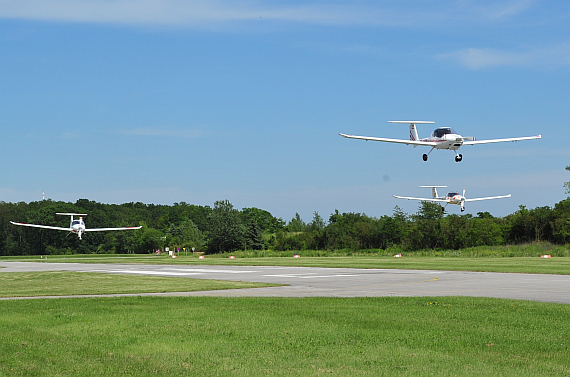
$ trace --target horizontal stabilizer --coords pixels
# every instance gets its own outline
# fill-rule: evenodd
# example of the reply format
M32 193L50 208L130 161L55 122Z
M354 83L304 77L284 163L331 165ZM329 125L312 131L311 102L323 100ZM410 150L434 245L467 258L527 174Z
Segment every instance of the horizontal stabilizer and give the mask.
M76 216L87 216L87 214L73 213L55 213L58 215Z
M388 123L392 123L409 124L433 124L436 122L432 121L388 121Z

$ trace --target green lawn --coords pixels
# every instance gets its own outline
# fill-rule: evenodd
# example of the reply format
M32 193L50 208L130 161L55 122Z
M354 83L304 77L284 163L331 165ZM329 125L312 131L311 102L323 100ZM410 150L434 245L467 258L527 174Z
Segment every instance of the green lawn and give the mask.
M0 376L136 375L245 376L491 376L570 376L570 305L471 297L405 298L229 298L205 297L136 297L16 300L0 301ZM334 267L457 269L520 272L568 273L570 258L449 258L404 257L236 258L207 257L203 260L188 256L175 259L149 256L73 256L49 261L88 262L125 262L146 263L327 266ZM164 277L66 272L35 272L31 273L0 273L0 297L207 290L268 285L264 284Z
M139 296L123 298L48 299L0 301L0 376L128 375L259 376L538 376L570 375L570 305L481 298L440 297L436 298L230 298L202 297L165 298Z
M101 263L133 263L166 264L215 265L284 266L296 266L348 268L411 269L448 270L499 272L541 273L550 274L570 274L570 257L554 257L550 258L530 257L447 257L405 256L399 258L380 256L341 256L319 257L304 257L301 252L301 258L285 257L236 257L236 259L230 259L226 256L205 256L204 260L194 256L180 256L175 259L164 256L134 255L95 255L51 256L46 260L50 262ZM47 261L37 256L33 257L2 257L0 261Z
M75 272L56 272L20 272L0 273L0 297L51 296L74 295L132 293L183 292L196 291L277 286L274 284L257 283L237 281L205 280L171 277L149 276L137 276L114 274Z

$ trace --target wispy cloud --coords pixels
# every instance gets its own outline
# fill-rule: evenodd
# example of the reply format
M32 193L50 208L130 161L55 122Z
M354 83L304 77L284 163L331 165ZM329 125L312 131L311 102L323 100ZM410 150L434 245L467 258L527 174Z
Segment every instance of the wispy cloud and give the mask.
M475 2L462 0L417 2L405 0L396 4L387 1L373 2L352 2L340 1L334 2L308 1L295 5L282 5L274 2L252 1L237 2L225 0L69 0L0 0L0 18L6 18L65 22L111 23L131 25L153 25L179 27L201 27L215 23L254 21L258 22L277 21L325 25L405 26L410 25L423 25L444 22L456 22L475 18L491 20L503 19L517 15L529 8L533 0L502 1L486 7L480 6Z
M120 133L125 135L142 136L174 137L181 138L197 138L203 136L206 132L196 129L185 129L154 127L141 127L132 129L120 131Z
M505 66L538 67L547 69L570 65L570 43L560 45L547 47L530 48L525 51L508 51L490 48L469 48L447 53L438 54L434 57L437 59L454 61L461 65L474 70L478 69Z
M479 5L480 1L468 1L467 3L470 10L478 13L480 17L490 20L497 20L506 19L515 16L528 10L536 2L533 0L513 0L515 1L499 2L494 2L489 5Z

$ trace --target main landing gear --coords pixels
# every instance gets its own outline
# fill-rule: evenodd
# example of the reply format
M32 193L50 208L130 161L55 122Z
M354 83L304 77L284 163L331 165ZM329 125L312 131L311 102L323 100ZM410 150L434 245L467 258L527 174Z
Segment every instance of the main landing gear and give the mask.
M428 155L433 151L435 147L431 147L433 148L430 150L428 154L423 154L423 161L427 161L428 159Z
M457 162L461 162L462 160L462 154L457 154L455 157L455 161ZM423 154L422 159L423 157L423 161L427 161L428 159L428 154Z

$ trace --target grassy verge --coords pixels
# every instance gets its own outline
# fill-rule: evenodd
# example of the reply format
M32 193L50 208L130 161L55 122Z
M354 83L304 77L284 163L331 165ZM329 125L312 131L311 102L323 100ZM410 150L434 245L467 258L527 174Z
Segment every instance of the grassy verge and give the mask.
M388 376L397 375L511 376L570 375L570 305L480 298L362 298L346 299L324 298L223 298L201 297L178 298L130 297L126 298L0 301L0 375L12 376L35 375L112 375L287 376Z
M12 273L0 273L0 297L14 297L80 295L99 294L142 293L171 292L182 292L212 290L262 287L267 286L277 286L273 284L257 283L237 281L204 280L181 278L150 276L137 276L113 274L74 272L16 272Z
M60 257L48 257L47 262L105 263L136 263L159 264L212 265L269 266L293 266L316 267L345 268L413 269L496 272L560 274L570 274L570 257L555 257L546 259L538 257L510 257L506 258L490 257L424 257L403 254L402 258L397 258L373 255L365 256L340 256L318 257L305 257L301 251L301 258L285 257L236 257L236 259L229 259L227 255L206 256L205 259L200 259L196 256L180 256L174 259L163 256L133 255L125 256L80 255ZM37 257L2 258L1 261L47 261Z

